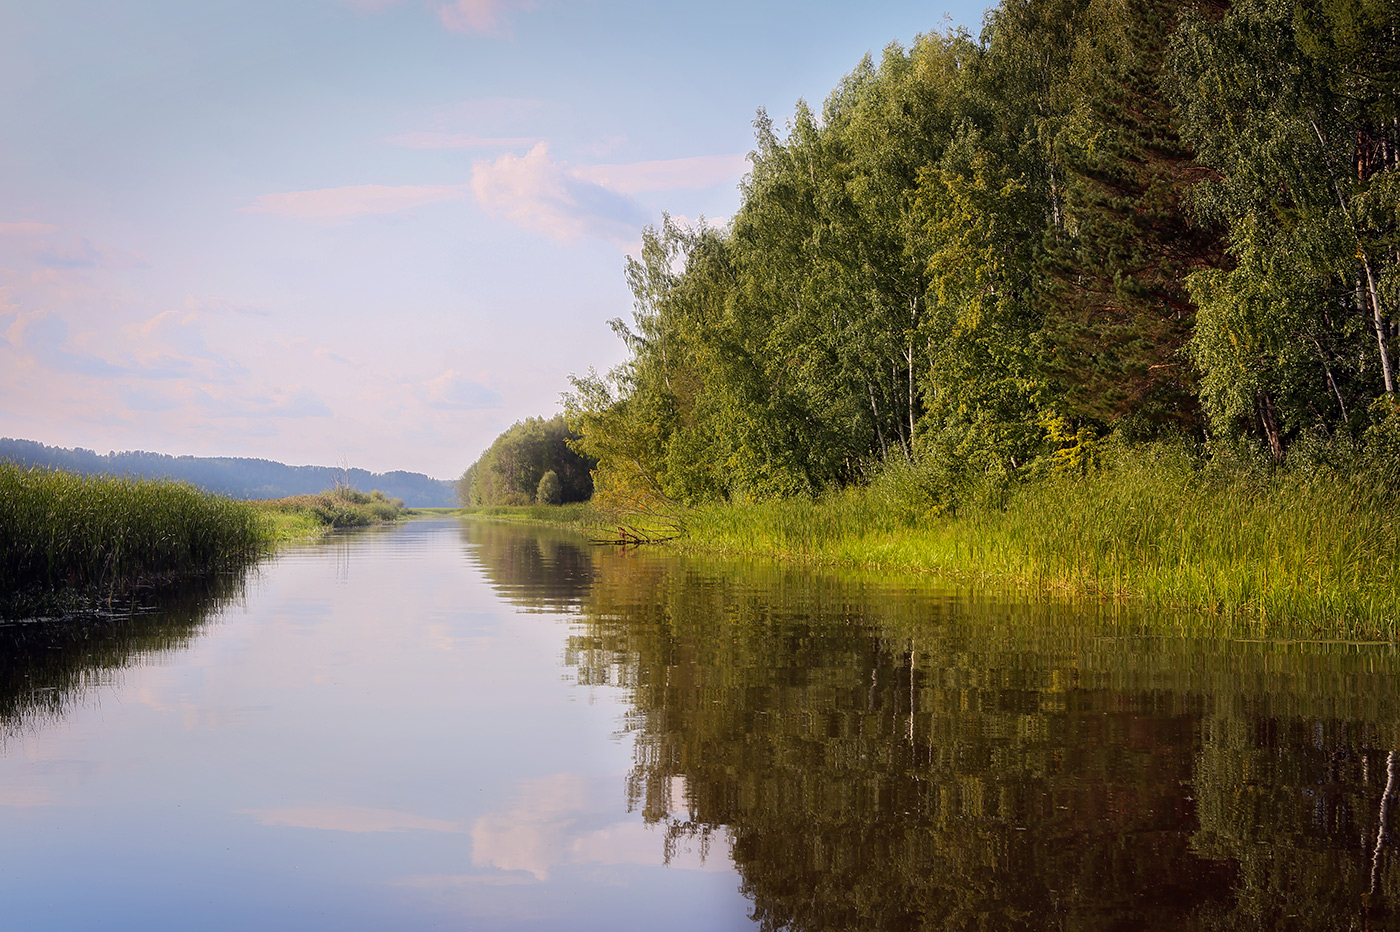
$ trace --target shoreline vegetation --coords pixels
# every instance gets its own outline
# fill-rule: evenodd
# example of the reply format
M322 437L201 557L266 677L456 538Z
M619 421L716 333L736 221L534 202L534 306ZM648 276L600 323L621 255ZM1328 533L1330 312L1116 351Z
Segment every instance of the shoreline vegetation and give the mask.
M617 541L666 537L683 524L682 547L1001 580L1055 592L1149 604L1194 631L1250 636L1395 638L1400 617L1400 555L1394 516L1400 503L1400 146L1398 9L1392 0L1333 2L1001 0L988 11L981 33L933 31L864 59L815 107L800 100L785 127L760 110L739 205L720 226L661 218L626 264L632 319L610 321L628 351L618 367L576 376L563 400L569 448L591 459L596 514L633 516ZM528 501L537 460L500 455Z
M410 513L397 498L340 487L321 494L247 503L211 493L184 482L127 477L93 476L0 462L0 618L28 618L110 613L115 605L136 604L143 596L197 578L236 572L283 542L319 535L333 530L395 520Z
M928 468L906 463L889 466L867 484L849 486L822 497L798 497L653 508L645 514L591 505L562 508L543 505L463 509L464 516L571 527L600 542L617 543L613 529L624 526L633 537L668 536L679 526L684 536L664 545L679 552L772 557L799 563L903 572L953 581L1015 586L1043 596L1115 601L1143 609L1183 632L1238 637L1396 639L1400 607L1400 472L1385 463L1332 462L1321 456L1309 464L1280 469L1265 456L1245 450L1210 457L1181 443L1123 445L1104 443L1094 464L1078 471L1053 473L1015 485L985 485L952 508L933 493Z

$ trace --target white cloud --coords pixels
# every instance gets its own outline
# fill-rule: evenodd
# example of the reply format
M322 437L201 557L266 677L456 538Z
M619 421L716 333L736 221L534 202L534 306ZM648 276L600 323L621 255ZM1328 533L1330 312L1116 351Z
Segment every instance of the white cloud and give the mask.
M453 410L473 410L499 407L503 401L502 397L495 391L455 370L448 370L427 383L428 404L432 407Z
M493 161L478 161L474 166L471 189L480 205L490 213L505 217L521 226L563 242L592 237L628 243L636 239L637 232L646 221L646 212L628 196L585 177L551 158L546 143L540 142L522 157L507 152Z
M726 183L737 184L748 169L747 157L743 155L716 155L631 163L591 166L575 170L577 176L625 194L678 189L703 189Z
M270 214L316 220L344 220L361 216L390 213L464 197L466 185L411 185L397 186L366 184L350 186L261 195L249 206L239 208L240 212Z

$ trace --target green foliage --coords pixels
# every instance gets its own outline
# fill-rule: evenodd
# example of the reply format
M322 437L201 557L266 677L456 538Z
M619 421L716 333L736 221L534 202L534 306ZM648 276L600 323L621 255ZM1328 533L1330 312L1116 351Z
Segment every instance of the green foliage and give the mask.
M1282 469L1253 445L1221 445L1207 455L1175 441L1142 446L1099 442L1098 465L1063 469L1008 488L991 481L965 489L955 515L937 473L903 465L828 498L707 506L687 516L690 547L1004 580L1214 613L1228 631L1305 630L1322 624L1328 632L1391 637L1400 611L1400 545L1390 528L1400 497L1400 476L1395 461L1315 439L1300 446Z
M126 478L82 476L0 462L0 613L31 602L30 596L64 590L79 596L108 595L137 585L214 572L241 565L260 553L267 542L266 531L254 507L198 490L188 484Z
M547 505L558 505L562 503L562 485L557 475L553 470L549 470L542 476L538 485L535 499L538 504Z
M560 414L551 419L531 418L518 422L501 434L476 462L466 470L458 483L458 497L461 504L468 506L491 505L523 505L535 501L545 473L553 472L559 485L559 502L585 501L592 495L594 457L573 449L580 436L571 429Z
M367 493L342 485L315 495L302 495L279 499L257 501L250 504L274 519L278 535L285 538L314 535L325 530L367 526L377 523L396 520L408 513L401 499L392 499L377 490Z
M578 377L564 407L580 448L594 458L601 503L643 514L714 502L834 501L857 486L901 487L917 476L910 514L955 516L972 503L1009 501L1023 480L1085 478L1101 465L1110 437L1138 441L1186 436L1228 444L1261 442L1277 464L1297 445L1383 443L1376 399L1393 396L1395 323L1400 317L1400 7L1383 0L1145 0L1001 0L978 41L963 32L924 35L861 61L816 110L801 101L782 132L760 111L741 204L727 229L685 228L668 218L644 233L640 256L627 262L634 317L613 323L630 356L617 370ZM532 484L501 500L529 500Z

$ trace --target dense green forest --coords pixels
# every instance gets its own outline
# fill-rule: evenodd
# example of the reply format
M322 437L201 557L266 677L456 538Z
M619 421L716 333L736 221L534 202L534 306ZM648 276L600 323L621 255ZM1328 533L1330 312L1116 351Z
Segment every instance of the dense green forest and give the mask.
M518 422L501 434L485 452L464 472L457 485L457 498L461 504L468 506L559 504L589 500L593 491L592 469L595 464L591 457L576 451L572 446L580 438L569 426L561 414L550 419L530 418Z
M631 356L619 369L576 377L565 408L605 501L657 498L688 504L821 494L915 463L922 483L942 504L1031 477L1083 471L1105 446L1170 440L1212 455L1243 451L1278 463L1346 460L1346 469L1393 460L1400 431L1394 400L1396 319L1400 309L1400 8L1390 0L1004 0L989 12L982 34L930 33L861 62L816 110L802 102L782 132L762 111L740 207L725 228L660 223L627 268L636 306L632 322L613 321Z

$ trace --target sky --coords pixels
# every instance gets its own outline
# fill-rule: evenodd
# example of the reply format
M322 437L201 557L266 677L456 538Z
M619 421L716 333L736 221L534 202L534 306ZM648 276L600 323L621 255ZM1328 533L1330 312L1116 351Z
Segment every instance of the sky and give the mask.
M557 414L571 375L615 367L626 355L606 321L632 313L623 269L645 226L671 216L721 225L737 208L758 108L783 126L800 98L818 105L865 54L959 25L978 34L986 5L962 0L869 3L763 0L678 3L613 0L0 0L0 435L105 452L138 449L180 455L261 457L285 462L457 476L517 419Z

